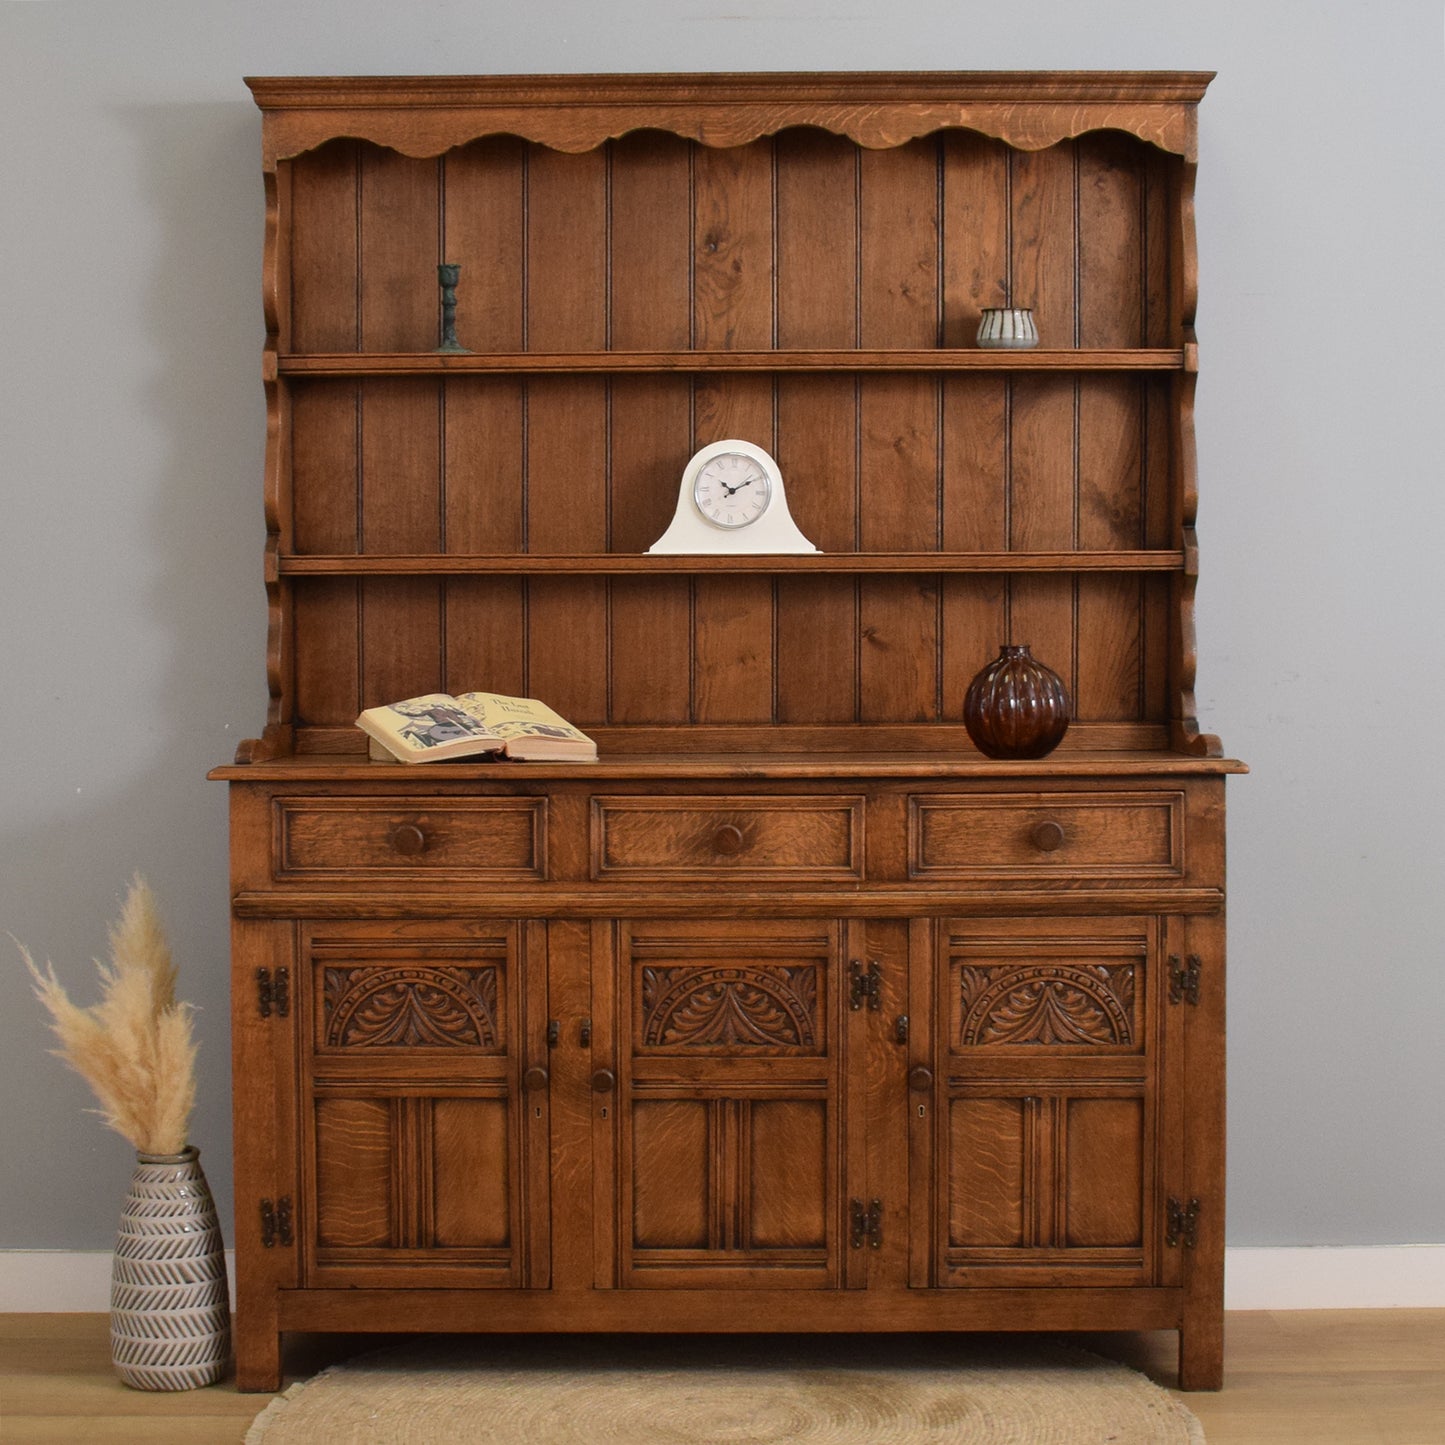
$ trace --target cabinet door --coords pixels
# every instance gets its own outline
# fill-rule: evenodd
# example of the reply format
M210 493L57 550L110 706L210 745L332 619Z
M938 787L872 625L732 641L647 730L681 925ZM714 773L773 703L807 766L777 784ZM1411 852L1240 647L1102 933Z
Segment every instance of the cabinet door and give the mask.
M303 930L299 1017L303 1174L300 1217L304 1280L310 1286L542 1287L548 1284L548 1136L545 948L540 926L500 922L474 925L343 925Z
M845 1246L850 1168L848 1057L852 1015L846 1000L851 929L832 922L660 921L598 925L594 942L594 1133L599 1287L841 1287L858 1266Z
M915 925L912 987L914 1016L927 1021L915 1034L910 1119L911 1282L917 1285L1135 1285L1173 1282L1178 1252L1164 1249L1167 1193L1179 1188L1181 1149L1177 1077L1182 1063L1180 1009L1170 1003L1165 961L1171 923L1158 918L962 919Z

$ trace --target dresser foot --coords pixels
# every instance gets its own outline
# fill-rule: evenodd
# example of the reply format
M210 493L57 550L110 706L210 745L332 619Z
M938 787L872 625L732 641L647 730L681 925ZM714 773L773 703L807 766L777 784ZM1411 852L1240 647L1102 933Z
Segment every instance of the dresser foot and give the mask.
M282 1387L282 1362L281 1335L272 1326L262 1329L252 1329L244 1332L238 1327L235 1332L236 1373L235 1384L238 1391L245 1393L276 1393Z
M1179 1332L1178 1388L1185 1391L1217 1391L1223 1387L1223 1342L1222 1321L1217 1320L1185 1325Z

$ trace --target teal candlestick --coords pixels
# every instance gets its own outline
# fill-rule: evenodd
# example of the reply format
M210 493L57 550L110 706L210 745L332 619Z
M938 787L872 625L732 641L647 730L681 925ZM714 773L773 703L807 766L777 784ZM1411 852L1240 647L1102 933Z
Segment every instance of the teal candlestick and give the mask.
M459 282L461 267L458 263L444 263L438 265L438 277L441 288L442 312L441 342L436 351L444 353L468 353L468 349L459 344L456 333L456 315L457 305L456 288Z

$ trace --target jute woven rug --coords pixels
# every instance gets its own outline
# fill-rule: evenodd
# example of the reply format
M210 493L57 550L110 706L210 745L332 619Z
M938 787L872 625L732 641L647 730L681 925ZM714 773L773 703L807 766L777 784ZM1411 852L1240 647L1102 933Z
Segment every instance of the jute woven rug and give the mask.
M916 1349L906 1341L796 1340L494 1340L444 1337L411 1341L352 1359L290 1389L256 1418L245 1445L451 1445L454 1441L493 1445L844 1445L1204 1445L1198 1421L1168 1393L1128 1367L1053 1343L997 1344L965 1338Z

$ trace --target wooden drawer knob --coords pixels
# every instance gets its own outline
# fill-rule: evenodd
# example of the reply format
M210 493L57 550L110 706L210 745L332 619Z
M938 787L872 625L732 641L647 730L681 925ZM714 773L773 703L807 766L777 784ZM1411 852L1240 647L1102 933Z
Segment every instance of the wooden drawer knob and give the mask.
M933 1083L933 1075L929 1069L920 1065L913 1068L909 1071L908 1080L909 1087L912 1091L922 1093L931 1090Z
M1051 852L1057 850L1065 840L1064 828L1056 821L1048 820L1037 823L1030 832L1030 839L1036 849L1043 852Z
M549 1081L549 1072L547 1068L540 1066L532 1066L525 1071L522 1078L524 1088L530 1091L535 1091L546 1087Z
M616 1082L615 1074L610 1070L604 1068L595 1071L591 1077L591 1086L594 1092L601 1093L609 1093L614 1089Z
M401 824L392 832L390 842L394 851L404 856L418 856L427 848L427 837L422 828L414 824Z
M723 824L716 828L712 837L712 844L714 851L721 855L730 856L738 854L744 846L744 836L739 828L731 824Z

